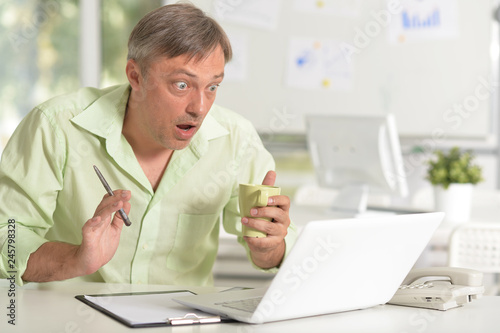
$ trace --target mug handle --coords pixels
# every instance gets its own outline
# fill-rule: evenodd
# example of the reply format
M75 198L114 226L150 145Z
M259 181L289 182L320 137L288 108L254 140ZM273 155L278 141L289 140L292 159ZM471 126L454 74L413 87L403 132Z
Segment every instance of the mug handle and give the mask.
M259 190L258 199L258 206L260 207L264 207L268 205L268 203L269 193L266 191Z

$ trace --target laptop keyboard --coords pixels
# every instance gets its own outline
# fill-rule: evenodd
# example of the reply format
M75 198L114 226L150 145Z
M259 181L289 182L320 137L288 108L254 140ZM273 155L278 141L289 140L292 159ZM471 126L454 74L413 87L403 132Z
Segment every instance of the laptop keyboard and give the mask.
M254 297L256 298L251 298L232 301L228 301L219 303L216 303L216 305L220 305L231 308L247 312L254 312L262 299L262 297Z

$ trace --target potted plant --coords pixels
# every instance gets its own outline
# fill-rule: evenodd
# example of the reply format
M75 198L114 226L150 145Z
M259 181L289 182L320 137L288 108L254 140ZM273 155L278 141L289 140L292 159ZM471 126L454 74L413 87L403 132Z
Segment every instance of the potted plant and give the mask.
M451 222L464 222L469 220L473 186L483 180L481 167L473 163L474 157L471 152L467 151L461 152L458 147L453 147L448 153L438 150L434 152L435 158L428 161L427 179L431 182L434 187L434 194L436 210L446 212L445 220Z

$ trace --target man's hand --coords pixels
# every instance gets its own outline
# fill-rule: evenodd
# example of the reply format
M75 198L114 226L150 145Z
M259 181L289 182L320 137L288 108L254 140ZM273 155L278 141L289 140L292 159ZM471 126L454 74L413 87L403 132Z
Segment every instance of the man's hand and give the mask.
M114 196L105 195L96 210L93 218L87 221L82 229L82 242L76 253L77 259L85 269L84 275L93 273L112 259L117 249L119 242L122 229L124 223L117 211L123 208L128 215L130 208L130 203L127 201L131 199L130 191L117 190L113 192Z
M268 237L260 238L244 237L250 249L253 262L258 266L262 268L270 268L278 266L281 262L285 253L285 243L284 239L287 234L287 230L290 223L289 212L290 204L290 200L288 196L281 195L277 196L273 196L269 198L267 207L256 207L251 210L251 215L256 218L242 218L242 223L266 233ZM267 185L274 186L276 175L275 171L269 171L266 175L262 184ZM264 217L271 218L272 222L259 219Z
M122 207L128 215L130 208L129 201L131 197L130 191L116 190L113 197L106 194L96 210L92 219L88 220L82 228L82 245L75 245L59 242L46 242L36 251L32 253L28 261L27 268L23 275L23 281L40 282L56 281L91 274L111 260L117 250L123 225L120 214L114 214Z

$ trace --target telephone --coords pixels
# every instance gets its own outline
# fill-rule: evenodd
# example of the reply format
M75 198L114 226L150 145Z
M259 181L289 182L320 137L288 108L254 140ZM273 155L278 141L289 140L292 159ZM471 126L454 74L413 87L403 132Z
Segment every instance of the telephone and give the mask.
M464 305L480 297L484 293L483 278L483 273L475 270L455 267L431 267L413 269L407 276L398 290L388 304L400 305L433 309L445 311L446 310Z

